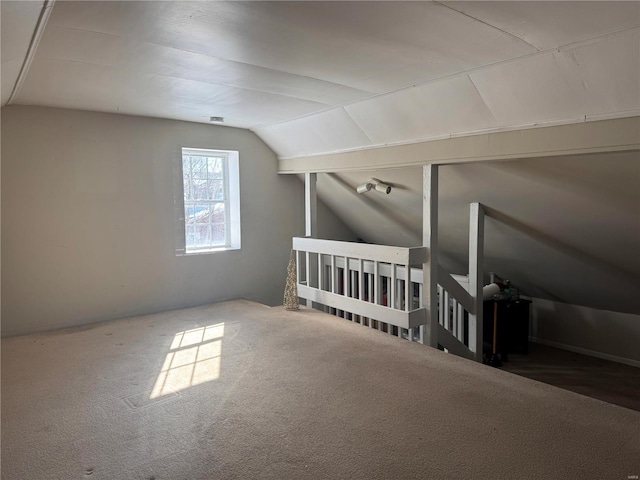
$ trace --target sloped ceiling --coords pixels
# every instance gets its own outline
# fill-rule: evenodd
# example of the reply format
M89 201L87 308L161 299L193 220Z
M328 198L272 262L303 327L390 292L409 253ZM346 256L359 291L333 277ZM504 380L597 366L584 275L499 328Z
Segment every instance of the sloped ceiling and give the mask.
M485 232L485 271L494 271L504 278L508 278L526 295L608 310L640 314L640 159L637 152L527 159L512 161L439 166L439 233L442 265L453 273L467 274L468 267L469 203L481 202L489 209L491 217L487 218ZM422 169L417 167L362 172L318 174L318 190L321 198L367 243L413 246L422 245ZM356 193L355 188L372 176L394 185L389 196L373 191L364 194Z
M239 2L55 1L45 28L44 3L1 1L2 22L2 104L13 103L132 114L207 123L210 116L223 116L227 126L251 129L283 159L490 132L640 115L640 2L312 2ZM441 166L440 231L445 266L455 272L466 272L468 202L479 201L491 207L502 221L490 219L487 224L487 268L509 278L528 295L618 311L640 313L638 294L640 263L640 159L637 152L482 164ZM421 173L419 167L371 172L320 174L318 188L322 199L366 241L402 245L421 245ZM353 188L373 175L395 184L391 196L357 196ZM24 62L31 44L32 62Z
M640 2L153 2L56 1L34 59L14 102L208 122L211 116L224 116L226 125L252 129L282 157L308 155L530 125L639 114L640 108ZM2 14L12 26L17 2L2 1ZM3 45L17 43L3 29ZM12 71L3 71L3 83L11 84Z

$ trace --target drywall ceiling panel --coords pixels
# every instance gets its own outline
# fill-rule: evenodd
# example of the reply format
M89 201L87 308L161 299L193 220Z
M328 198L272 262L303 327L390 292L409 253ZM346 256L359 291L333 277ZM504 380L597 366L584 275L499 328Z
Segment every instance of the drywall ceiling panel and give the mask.
M586 114L592 114L640 110L640 27L611 36L596 43L592 43L567 50L562 50L556 57L557 63L562 70L565 80L571 89L581 94L582 101L586 108Z
M446 134L472 131L495 127L496 121L478 93L475 87L466 75L443 81L439 81L366 100L345 107L346 111L364 131L374 144L383 144L433 138Z
M576 119L587 114L583 101L583 95L572 88L565 78L565 72L558 63L556 55L544 53L521 61L496 66L492 68L472 73L470 77L500 126L523 125L554 120Z
M535 49L513 36L440 5L428 2L231 2L63 2L54 11L53 25L118 35L186 51L309 77L368 91L380 93L456 72L530 53Z
M371 145L371 141L341 107L290 122L254 129L255 133L273 149L277 155L283 157L307 155L317 152L319 148L326 152L337 151Z
M634 1L615 2L611 1L540 1L498 2L457 1L443 3L447 6L510 33L543 50L573 43L640 25L640 2Z
M1 101L4 106L11 94L23 64L39 18L43 7L44 1L0 1L1 35Z
M53 59L104 65L122 70L169 76L179 78L264 92L312 101L328 105L335 105L370 96L369 92L362 91L324 81L241 63L215 58L170 47L143 42L130 38L90 31L50 26L45 33L41 46L38 50L38 59Z
M199 122L207 122L210 116L224 116L228 125L246 128L298 116L323 108L322 104L273 94L165 76L116 69L93 64L56 60L41 59L32 65L30 74L24 84L20 97L21 103L151 116L167 117ZM133 97L136 103L129 102Z

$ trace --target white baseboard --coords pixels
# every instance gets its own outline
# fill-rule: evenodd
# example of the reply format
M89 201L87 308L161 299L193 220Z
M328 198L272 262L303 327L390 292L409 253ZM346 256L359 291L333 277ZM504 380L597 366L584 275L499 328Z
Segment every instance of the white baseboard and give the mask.
M617 356L605 353L590 350L579 347L542 339L535 337L530 337L529 340L533 342L581 354L628 365L640 368L640 361Z

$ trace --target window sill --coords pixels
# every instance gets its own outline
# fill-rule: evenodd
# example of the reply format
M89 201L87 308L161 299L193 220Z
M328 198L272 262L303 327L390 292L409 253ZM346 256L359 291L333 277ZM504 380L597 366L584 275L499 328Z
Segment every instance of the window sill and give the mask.
M240 247L230 246L226 246L224 247L217 247L205 250L201 250L181 253L176 253L176 256L182 257L191 256L213 254L221 252L233 251L240 250Z

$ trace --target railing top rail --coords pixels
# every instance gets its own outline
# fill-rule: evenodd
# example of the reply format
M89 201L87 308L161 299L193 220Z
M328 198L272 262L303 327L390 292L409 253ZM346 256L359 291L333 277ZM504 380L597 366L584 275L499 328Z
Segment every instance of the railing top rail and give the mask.
M329 240L318 239L306 237L293 237L293 249L312 252L329 255L343 256L343 257L367 259L390 263L405 265L407 264L412 265L423 264L426 260L427 252L425 247L401 247Z

